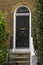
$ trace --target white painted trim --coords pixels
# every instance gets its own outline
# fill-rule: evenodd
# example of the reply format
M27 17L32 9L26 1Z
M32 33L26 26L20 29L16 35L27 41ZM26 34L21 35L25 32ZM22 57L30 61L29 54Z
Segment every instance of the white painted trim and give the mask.
M31 11L30 13L30 17L29 21L30 19L29 24L29 48L30 50L31 40ZM32 65L31 54L31 50L30 53L30 65Z
M24 53L22 52L26 53L25 52L29 53L31 51L28 49L15 49L16 52L19 52Z
M14 29L13 33L14 37L13 35L13 48L15 51L15 47L16 39L16 31L15 33L16 29L16 24L15 20L16 22L15 14L14 12L14 22L13 27L14 25L13 31Z
M20 16L18 15L22 16L26 16L31 14L29 13L16 13L16 16Z
M24 52L28 52L30 49L30 43L31 39L30 41L31 33L31 13L30 9L26 6L24 5L20 5L22 6L17 7L14 13L14 25L13 23L14 27L13 35L14 33L13 43L13 47L14 51L19 51L22 52L20 51ZM29 48L27 49L16 49L15 46L16 40L15 42L16 38L16 31L15 33L16 29L16 21L15 23L16 19L16 15L17 17L18 15L23 16L21 15L25 16L29 15L30 17L29 22L30 20L29 25L29 32L30 30L29 35ZM29 12L30 13L16 13L16 11L17 11L19 7L20 7L23 6L27 8L28 8Z
M21 53L29 53L30 51L30 49L24 49L26 50L22 49L17 49L13 50L15 49L10 49L10 53L16 53L14 52Z
M30 65L32 65L33 61L33 57L36 57L35 54L34 50L35 52L33 42L33 37L31 37L30 41L31 39L30 44Z

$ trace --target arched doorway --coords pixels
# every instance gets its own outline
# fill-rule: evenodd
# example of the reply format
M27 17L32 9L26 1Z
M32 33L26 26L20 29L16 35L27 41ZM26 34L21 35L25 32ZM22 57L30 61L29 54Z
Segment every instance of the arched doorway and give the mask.
M27 6L23 5L22 5L18 7L17 8L14 13L14 32L13 45L13 49L17 51L29 51L30 43L31 31L31 14L30 10Z

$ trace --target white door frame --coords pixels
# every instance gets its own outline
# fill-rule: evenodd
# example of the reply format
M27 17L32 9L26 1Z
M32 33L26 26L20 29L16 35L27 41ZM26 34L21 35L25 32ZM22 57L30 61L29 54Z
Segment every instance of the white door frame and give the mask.
M13 51L22 52L29 52L30 51L30 47L31 37L31 13L30 9L26 6L24 5L20 5L22 6L18 6L14 12L14 25L13 23L14 26L13 31L14 29L13 34ZM27 14L27 15L29 15L30 18L28 19L30 20L29 23L29 48L27 49L16 49L15 46L16 40L15 42L16 36L16 15L19 15L21 15L20 14L15 13L17 12L15 11L17 11L19 7L23 6L27 8L28 8L29 12L28 14L27 13L26 14L23 13L24 14L21 14L22 15L26 15Z

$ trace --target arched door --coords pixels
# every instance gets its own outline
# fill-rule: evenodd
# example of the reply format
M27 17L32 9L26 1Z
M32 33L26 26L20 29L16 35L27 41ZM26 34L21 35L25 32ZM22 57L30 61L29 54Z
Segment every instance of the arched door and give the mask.
M23 50L28 49L29 49L29 42L30 32L29 34L30 28L29 30L30 26L30 13L29 9L25 6L21 6L19 7L18 7L15 14L14 13L15 17L14 21L15 19L14 23L15 21L14 25L15 24L14 28L16 29L14 31L15 33L14 32L15 36L14 39L15 37L14 41L15 39L14 46L15 44L15 49L25 49Z

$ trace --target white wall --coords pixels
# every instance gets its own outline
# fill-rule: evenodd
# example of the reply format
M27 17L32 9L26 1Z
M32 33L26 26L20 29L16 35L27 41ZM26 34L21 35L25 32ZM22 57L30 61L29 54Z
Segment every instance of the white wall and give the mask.
M30 43L31 41L30 46L30 65L37 65L37 56L35 55L35 51L33 43L33 38L31 37Z

